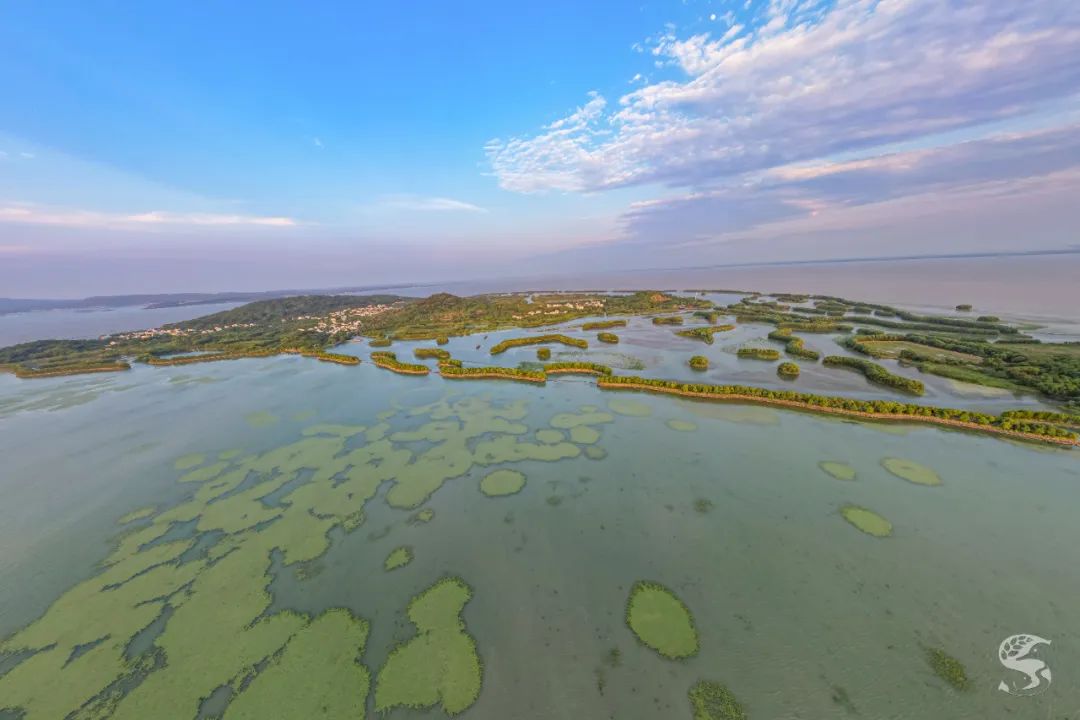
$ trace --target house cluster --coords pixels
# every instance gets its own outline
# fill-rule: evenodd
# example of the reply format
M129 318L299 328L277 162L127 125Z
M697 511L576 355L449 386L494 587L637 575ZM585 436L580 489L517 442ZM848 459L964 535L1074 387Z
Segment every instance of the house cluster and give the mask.
M182 337L213 334L227 330L242 328L256 327L257 323L231 323L233 324L218 325L211 328L197 329L184 329L173 327L167 328L161 327L100 337L100 339L110 339L110 345L114 345L123 340L146 340L164 336L175 337Z
M552 302L546 303L541 307L546 308L555 308L549 310L541 309L531 310L522 314L516 314L511 317L516 320L541 315L561 315L571 311L581 311L605 307L603 301L597 300L585 300L587 301L569 302Z
M329 334L346 333L354 334L359 333L363 325L363 319L382 313L393 308L393 305L380 304L363 307L351 308L335 311L324 317L314 316L301 316L296 320L313 320L317 322L311 329L316 331Z

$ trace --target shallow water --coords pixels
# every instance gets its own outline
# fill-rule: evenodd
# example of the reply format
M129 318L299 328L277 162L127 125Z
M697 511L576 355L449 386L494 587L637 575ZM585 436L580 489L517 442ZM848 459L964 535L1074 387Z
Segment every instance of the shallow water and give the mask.
M117 520L148 505L162 512L187 502L202 484L177 482L201 454L202 465L259 466L260 457L309 438L294 477L249 478L222 498L263 482L278 488L259 512L275 512L347 453L380 446L419 455L439 448L448 429L474 421L477 434L446 461L468 457L462 473L443 482L419 506L436 511L429 523L409 523L416 509L391 506L409 470L403 466L363 505L364 521L349 533L337 522L325 552L308 558L312 534L282 541L261 581L238 575L224 589L230 596L265 581L273 598L255 614L292 623L286 609L312 615L343 606L371 624L362 660L375 678L393 646L412 635L405 611L409 599L445 575L459 576L474 588L463 618L484 662L483 688L464 718L691 718L686 692L701 677L724 683L757 719L846 717L840 687L859 718L1065 718L1080 705L1078 616L1080 524L1075 523L1080 477L1077 452L911 425L871 425L755 406L707 404L665 397L599 391L588 378L563 376L541 386L397 376L369 364L345 368L293 356L181 367L137 368L123 375L22 381L0 375L0 638L17 632L101 566L124 534ZM737 359L728 347L766 334L768 327L744 326L711 346L681 338L673 351L647 320L632 320L615 350L644 359L648 375L695 378L684 357L701 352L715 363L707 379L782 386L773 364ZM700 652L686 661L668 661L637 642L623 621L627 592L641 578L670 587L692 611L700 636ZM1046 653L1056 677L1048 693L1016 699L995 688L1009 673L995 660L999 642L1015 633L1033 633L1054 641ZM579 442L574 458L483 463L484 447L562 446L546 429L589 418L607 457L592 461ZM275 531L274 521L229 535L178 524L174 539L199 535L201 550L255 544ZM821 376L805 374L796 387L893 398L854 374L821 369ZM972 689L958 694L932 674L924 647L939 647L965 663ZM892 522L893 536L881 540L859 532L838 513L846 503L867 507ZM480 493L480 479L499 467L523 472L528 481L517 495L489 498ZM880 463L889 456L915 461L936 471L943 484L922 487L893 476ZM488 346L517 332L453 339L447 349L469 364L491 363ZM411 545L416 559L389 574L382 567L392 548ZM959 397L942 385L933 401L997 407L998 399ZM50 694L79 682L77 662L49 677ZM822 461L845 462L857 472L853 481L837 480L819 469ZM504 366L535 358L535 348L519 348L496 357ZM199 680L242 686L240 669ZM198 694L172 709L176 717L194 717ZM212 602L201 620L212 629L222 621ZM179 654L150 677L184 668ZM182 609L198 608L199 578ZM808 344L831 353L828 339L808 336ZM389 717L422 717L427 713L397 709ZM0 673L0 709L11 690ZM348 344L341 349L366 356L365 344ZM670 421L692 421L697 429L673 429ZM394 343L403 360L414 344ZM217 515L237 529L239 515ZM185 621L178 609L162 625ZM207 527L214 503L200 512ZM218 653L209 634L204 652ZM509 418L495 422L491 407Z

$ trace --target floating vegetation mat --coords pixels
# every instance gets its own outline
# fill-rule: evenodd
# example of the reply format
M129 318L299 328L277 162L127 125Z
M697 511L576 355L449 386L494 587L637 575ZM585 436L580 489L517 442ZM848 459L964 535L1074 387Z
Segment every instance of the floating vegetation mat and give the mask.
M746 720L746 715L741 705L730 691L724 686L715 682L702 680L696 683L690 690L688 695L693 715L693 720Z
M461 713L473 704L479 695L482 679L482 666L474 639L466 633L461 611L473 595L469 586L460 578L444 578L412 599L408 607L408 617L416 627L416 636L393 649L377 677L375 691L375 707L378 712L383 713L395 707L425 709L439 704L449 716Z
M652 414L652 407L644 402L626 398L612 398L607 404L610 410L620 415L629 416L648 416Z
M840 511L843 518L850 524L866 534L881 538L891 536L893 527L887 519L872 511L856 505L845 505Z
M446 482L487 466L525 461L550 461L581 456L583 447L567 440L565 431L551 428L547 443L531 442L524 401L499 404L478 397L450 397L399 412L410 429L396 430L384 421L372 426L322 424L309 427L293 441L258 453L224 452L215 461L195 452L172 462L188 496L171 507L141 508L122 517L125 529L95 575L71 587L37 619L0 642L0 657L9 658L0 680L0 709L24 718L111 717L118 720L198 716L205 699L214 697L214 712L225 718L363 716L370 672L360 664L368 631L367 621L339 608L314 615L275 609L268 589L280 568L291 568L302 582L328 550L334 533L350 533L364 522L365 508L384 484L390 507L417 509ZM378 675L378 708L440 706L452 715L472 705L480 688L480 665L474 641L464 631L460 612L472 593L461 580L443 580L413 600L408 613L417 628L416 637L394 650ZM569 414L564 426L583 440L593 439L593 424L610 422L611 416L594 409ZM488 485L499 493L520 488L524 475L502 468L489 476ZM412 560L412 549L400 546L385 559L386 569L400 568ZM431 521L435 512L427 507L409 517L411 524ZM247 418L254 426L278 422L274 415L259 413Z
M626 606L626 622L639 641L668 659L679 659L693 656L698 650L698 636L691 613L685 605L671 590L657 583L646 581L638 581L631 590Z
M677 419L670 419L665 423L670 429L681 432L691 432L695 431L699 428L696 423L689 421Z
M518 471L502 469L488 474L481 480L480 487L481 492L490 497L498 497L516 494L524 488L526 481L526 476Z
M889 457L881 460L881 465L889 472L896 476L915 484L927 486L935 486L943 484L940 476L932 469L910 460Z
M966 690L969 686L969 682L965 668L960 661L938 648L926 648L927 661L936 675L957 690Z
M414 556L412 548L408 546L401 546L391 551L384 563L384 570L391 571L407 565L412 561Z
M837 480L851 481L856 478L856 470L846 463L831 461L822 461L818 463L820 469Z
M252 428L260 428L269 426L278 422L277 416L265 411L257 411L244 416L246 421Z

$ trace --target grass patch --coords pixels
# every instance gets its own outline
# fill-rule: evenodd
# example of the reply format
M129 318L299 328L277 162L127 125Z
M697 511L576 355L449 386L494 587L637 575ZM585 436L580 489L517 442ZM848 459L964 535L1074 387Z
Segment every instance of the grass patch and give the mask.
M375 691L375 710L384 713L396 707L425 709L440 705L448 715L456 715L469 708L479 696L482 680L482 664L473 638L467 633L461 613L472 596L472 589L461 578L449 577L437 582L410 601L407 614L416 628L416 636L393 649L377 677Z
M880 515L868 509L855 505L849 505L842 506L840 511L843 518L850 524L862 532L875 537L882 538L890 536L893 528L891 523Z
M637 581L631 590L626 607L626 623L640 642L668 659L682 659L695 655L699 647L698 636L691 613L684 603L669 589L657 583L648 581Z
M970 685L965 668L960 661L938 648L926 648L928 663L935 674L955 689L961 691L967 690Z
M489 497L498 497L512 495L521 491L526 483L526 477L523 473L513 470L502 469L491 472L480 481L480 489L483 494Z
M851 481L856 479L856 470L847 464L833 461L822 461L818 463L819 468L827 474L838 480Z
M412 548L408 546L401 546L391 551L384 563L384 570L391 571L407 565L412 562L414 556Z
M746 714L741 705L730 691L724 686L718 683L703 680L696 683L689 691L689 698L693 715L693 720L746 720Z
M892 474L915 484L927 486L935 486L943 484L940 476L930 468L910 460L889 457L881 460L882 467Z

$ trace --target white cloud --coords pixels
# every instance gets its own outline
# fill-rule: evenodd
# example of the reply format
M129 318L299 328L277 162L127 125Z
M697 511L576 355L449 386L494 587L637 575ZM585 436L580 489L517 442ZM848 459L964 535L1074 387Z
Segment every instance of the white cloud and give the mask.
M161 211L153 211L131 214L103 212L32 205L13 204L0 207L0 223L11 223L92 228L110 228L127 229L152 227L167 228L200 227L292 227L300 224L290 217L259 216L207 213L177 213Z
M832 8L817 0L773 0L750 30L734 25L718 38L706 33L680 39L670 30L652 43L651 52L659 61L683 71L685 79L654 82L624 95L609 109L605 98L593 92L584 106L532 136L490 141L485 150L502 188L525 193L548 190L585 192L638 184L661 183L674 186L698 186L729 176L1032 113L1044 102L1078 96L1080 85L1080 4L1072 0L946 0L838 0Z
M488 213L485 208L464 201L443 197L434 197L410 195L388 195L378 199L373 208L378 209L386 209L425 212L453 212Z

